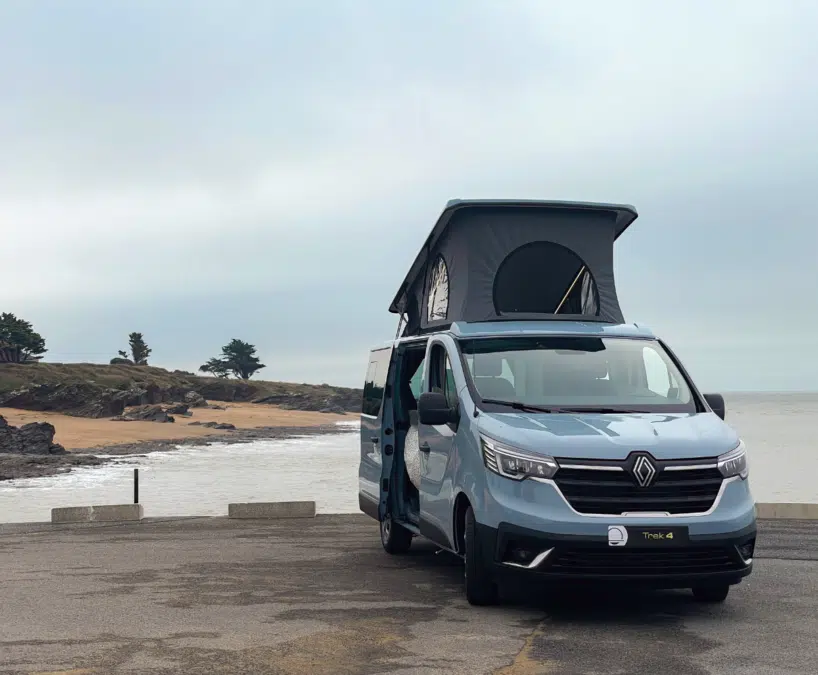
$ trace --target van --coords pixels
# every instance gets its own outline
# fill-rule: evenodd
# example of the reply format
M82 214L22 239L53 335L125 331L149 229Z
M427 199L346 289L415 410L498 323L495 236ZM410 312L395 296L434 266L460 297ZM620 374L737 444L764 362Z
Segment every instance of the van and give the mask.
M638 215L630 205L543 201L454 200L448 203L388 308L400 318L396 337L371 351L364 385L360 432L359 505L362 512L379 521L382 546L390 555L406 553L417 535L464 559L465 596L472 605L496 603L499 583L510 574L543 581L626 582L656 588L689 588L698 601L719 602L752 570L757 526L744 443L726 422L723 396L701 393L672 349L645 326L626 322L620 308L613 276L613 244Z

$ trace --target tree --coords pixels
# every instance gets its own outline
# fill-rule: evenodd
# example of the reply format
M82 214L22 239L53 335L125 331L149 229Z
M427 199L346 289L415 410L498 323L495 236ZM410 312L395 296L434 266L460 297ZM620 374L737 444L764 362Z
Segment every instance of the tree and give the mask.
M209 359L199 370L213 374L219 377L227 377L228 373L245 380L249 379L255 372L266 367L256 355L256 350L255 346L236 338L222 348L222 356Z
M129 359L136 365L148 365L148 357L152 351L147 345L141 333L135 332L129 333L129 345L131 353L130 357L126 351L120 350L117 353L124 359Z
M200 371L210 373L217 377L224 378L228 377L229 369L223 360L214 357L208 360L208 362L202 365L199 369Z
M39 360L46 351L45 342L41 335L34 330L31 323L22 319L18 319L13 313L1 313L0 318L0 362L24 363Z

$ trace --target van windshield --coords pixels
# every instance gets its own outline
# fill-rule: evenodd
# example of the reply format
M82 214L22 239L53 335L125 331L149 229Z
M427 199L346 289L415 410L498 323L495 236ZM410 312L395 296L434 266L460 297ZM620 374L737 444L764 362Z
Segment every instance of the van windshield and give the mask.
M659 342L655 340L625 338L572 336L508 337L467 339L458 341L470 378L481 399L486 403L523 409L551 411L569 410L607 412L696 412L695 400L684 378Z

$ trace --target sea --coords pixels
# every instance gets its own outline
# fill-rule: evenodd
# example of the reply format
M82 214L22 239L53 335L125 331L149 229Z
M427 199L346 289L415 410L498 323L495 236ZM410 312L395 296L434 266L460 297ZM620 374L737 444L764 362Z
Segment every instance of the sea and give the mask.
M357 474L360 449L357 422L341 422L336 433L236 444L215 443L201 446L183 446L174 451L113 458L111 463L97 467L83 467L63 475L0 482L0 523L49 521L52 507L130 503L133 499L134 468L139 468L139 501L143 504L145 517L200 516L226 515L229 502L314 500L319 513L358 513ZM739 393L726 395L727 421L740 433L748 448L751 488L757 502L818 502L818 444L814 433L818 418L818 393Z

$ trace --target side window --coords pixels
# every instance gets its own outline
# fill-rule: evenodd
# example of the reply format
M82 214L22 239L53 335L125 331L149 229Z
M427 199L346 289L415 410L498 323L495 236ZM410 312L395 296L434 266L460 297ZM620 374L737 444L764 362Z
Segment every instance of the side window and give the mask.
M362 415L379 416L381 409L384 390L387 378L391 355L391 349L382 349L371 352L363 393Z
M411 379L409 384L411 391L415 398L416 401L422 392L423 380L422 382L425 359L423 359Z
M662 358L653 348L645 347L642 351L643 360L647 382L647 388L654 393L667 399L673 387L672 381L666 365Z
M452 407L457 402L457 393L451 364L446 351L442 345L437 344L432 347L429 375L429 387L430 391L437 391L444 394Z
M445 365L444 392L451 408L457 404L457 392L452 369L448 354L444 354Z
M513 386L515 385L515 377L508 360L504 358L501 362L502 364L502 371L499 377L506 380Z

